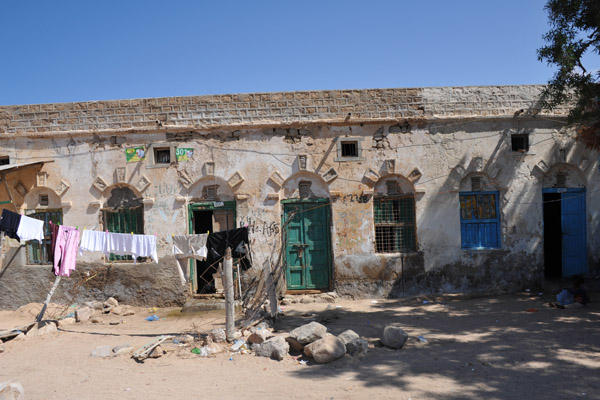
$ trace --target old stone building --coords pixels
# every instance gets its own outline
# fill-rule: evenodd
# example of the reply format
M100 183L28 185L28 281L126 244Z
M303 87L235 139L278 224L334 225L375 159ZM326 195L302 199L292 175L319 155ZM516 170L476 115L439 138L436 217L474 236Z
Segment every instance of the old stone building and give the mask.
M539 110L540 86L494 86L264 93L7 106L0 107L0 200L4 208L82 229L157 234L159 263L85 253L78 258L76 273L61 282L55 301L79 301L115 295L125 303L157 305L179 304L189 295L208 291L214 271L199 262L190 264L193 284L188 288L180 284L171 247L171 235L212 232L248 225L253 258L250 276L274 259L283 244L286 290L336 290L339 294L396 296L435 291L512 290L539 284L545 277L600 274L600 179L598 154L573 141L573 132L566 128L564 110L551 114ZM14 308L31 301L43 301L54 279L48 263L48 241L21 243L6 238L0 281L0 307Z

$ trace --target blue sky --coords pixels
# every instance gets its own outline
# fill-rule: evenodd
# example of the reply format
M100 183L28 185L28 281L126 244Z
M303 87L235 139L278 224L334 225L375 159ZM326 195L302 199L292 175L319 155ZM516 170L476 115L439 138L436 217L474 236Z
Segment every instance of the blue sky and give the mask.
M541 36L548 30L545 0L514 0L332 1L228 1L80 0L30 1L3 1L0 10L0 105L232 93L334 89L442 86L533 84L545 83L554 71L536 59L536 49L543 44Z

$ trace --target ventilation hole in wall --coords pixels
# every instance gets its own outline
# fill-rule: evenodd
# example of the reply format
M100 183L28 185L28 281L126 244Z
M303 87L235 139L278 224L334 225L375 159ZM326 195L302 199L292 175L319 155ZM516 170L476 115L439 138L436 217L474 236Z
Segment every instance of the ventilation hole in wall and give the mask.
M309 181L302 181L300 182L299 183L299 194L300 198L306 198L310 197L311 193L310 186L311 188L311 182Z
M482 189L482 178L480 177L471 177L471 190L474 191L481 191Z

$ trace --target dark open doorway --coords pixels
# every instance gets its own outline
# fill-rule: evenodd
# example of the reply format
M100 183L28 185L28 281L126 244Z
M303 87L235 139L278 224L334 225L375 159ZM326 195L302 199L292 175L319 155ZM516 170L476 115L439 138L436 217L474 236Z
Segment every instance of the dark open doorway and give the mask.
M544 272L546 278L554 278L562 276L562 236L561 213L561 193L543 193L543 210L544 232L544 263L545 267Z
M191 222L192 233L197 234L213 233L227 230L234 229L234 203L222 203L223 207L214 208L214 203L203 203L191 205ZM212 265L205 261L194 260L196 266L195 271L196 292L199 294L213 294L218 292L221 287L220 283L220 279L214 279L219 270L219 263Z

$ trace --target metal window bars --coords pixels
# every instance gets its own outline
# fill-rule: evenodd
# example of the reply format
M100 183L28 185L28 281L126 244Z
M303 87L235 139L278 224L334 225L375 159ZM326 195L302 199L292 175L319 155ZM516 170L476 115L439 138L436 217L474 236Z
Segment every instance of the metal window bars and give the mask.
M375 237L376 251L379 253L391 253L416 251L417 246L415 225L415 201L413 196L383 196L374 198L375 224Z

